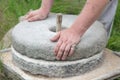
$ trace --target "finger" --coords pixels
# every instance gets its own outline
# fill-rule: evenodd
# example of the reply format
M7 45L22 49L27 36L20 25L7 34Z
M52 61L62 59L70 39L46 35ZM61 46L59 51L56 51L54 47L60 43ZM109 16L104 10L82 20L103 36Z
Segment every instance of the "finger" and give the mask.
M56 55L57 60L61 60L62 58L62 56L65 50L66 44L64 42L60 47L58 52L57 57Z
M70 51L70 47L71 48L69 44L68 44L65 49L63 56L62 55L62 60L66 60L67 57Z
M73 54L75 50L75 47L71 47L73 46L69 47L71 48L68 56L74 55Z
M59 49L62 44L62 42L63 41L59 40L54 50L55 56L57 56Z
M27 19L31 18L33 15L33 14L34 13L30 12L24 17Z
M33 21L40 20L38 15L37 15L35 16L34 16L28 19L28 21L31 21L29 22Z
M49 39L53 42L59 41L58 40L60 37L60 32L58 32L57 35L56 34L53 38Z

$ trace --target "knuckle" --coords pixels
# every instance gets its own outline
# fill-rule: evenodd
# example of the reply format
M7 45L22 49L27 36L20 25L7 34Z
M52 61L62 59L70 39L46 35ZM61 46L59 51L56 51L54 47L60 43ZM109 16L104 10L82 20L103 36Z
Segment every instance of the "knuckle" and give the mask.
M63 38L61 39L65 42L69 41L65 38Z
M72 40L68 40L68 44L72 44L73 43Z
M61 47L60 46L59 42L56 47L57 48Z
M65 53L68 53L70 51L67 49L66 48Z
M62 48L60 48L60 51L63 52L65 50Z

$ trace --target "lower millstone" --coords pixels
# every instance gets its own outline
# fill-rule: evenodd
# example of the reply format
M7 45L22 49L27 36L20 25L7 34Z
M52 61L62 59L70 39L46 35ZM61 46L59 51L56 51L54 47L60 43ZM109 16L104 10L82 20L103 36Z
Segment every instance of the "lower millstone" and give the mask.
M15 64L16 65L20 68L26 71L28 71L33 74L39 74L44 75L50 77L70 77L79 75L87 72L92 70L93 69L94 69L99 66L99 65L103 60L103 51L91 57L84 59L73 61L52 61L38 60L30 58L26 56L22 55L16 51L15 52L14 48L12 48L13 61Z

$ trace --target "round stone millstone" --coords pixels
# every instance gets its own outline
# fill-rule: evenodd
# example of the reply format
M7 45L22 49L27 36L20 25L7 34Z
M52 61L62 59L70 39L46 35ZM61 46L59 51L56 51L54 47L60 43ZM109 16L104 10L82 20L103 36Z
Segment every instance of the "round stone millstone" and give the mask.
M15 27L13 30L12 35L12 45L16 51L23 55L25 55L31 58L47 60L51 61L55 61L56 60L55 57L54 52L53 50L56 45L56 42L51 42L50 39L51 38L57 34L53 31L55 31L55 27L52 27L56 25L56 15L49 15L49 17L45 20L37 21L33 22L29 22L25 21L21 22L17 25ZM107 41L107 33L104 28L103 24L99 23L101 22L96 21L85 33L81 39L80 43L78 44L74 53L72 56L67 58L67 61L76 60L87 58L92 56L100 52L105 48ZM77 16L75 15L63 15L63 20L62 24L64 27L65 28L69 28L75 20Z
M15 64L16 65L20 68L26 71L28 71L33 74L38 74L51 77L57 77L59 78L64 77L68 77L77 76L81 74L85 73L91 70L95 69L95 67L98 67L102 61L104 57L103 56L103 52L100 52L100 53L86 59L84 59L73 61L52 61L40 60L39 58L39 60L27 57L27 56L21 54L14 50L14 48L12 48L12 51L13 61Z

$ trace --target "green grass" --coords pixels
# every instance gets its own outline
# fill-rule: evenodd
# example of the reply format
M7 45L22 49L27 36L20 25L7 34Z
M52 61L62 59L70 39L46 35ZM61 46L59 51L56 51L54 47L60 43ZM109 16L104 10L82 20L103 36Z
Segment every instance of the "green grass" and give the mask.
M119 2L116 14L113 26L112 35L111 33L111 38L110 38L107 46L108 48L113 50L120 51L120 0Z
M0 19L1 17L0 24L0 34L1 32L0 37L1 40L2 38L7 31L12 27L14 27L14 25L18 23L18 18L26 13L31 9L38 9L40 6L41 0L0 0L0 6L1 4L0 13ZM74 1L74 4L70 1L66 0L56 0L54 5L51 11L54 12L59 12L73 14L78 14L80 11L82 7L80 7L84 4L80 5L80 3L86 2L84 1L80 1L82 2L78 3L78 0ZM73 5L76 7L72 8L74 7L70 5Z
M15 26L18 22L18 18L26 13L31 9L38 9L40 6L41 0L0 0L0 40L1 40L7 31L11 28ZM69 14L79 14L85 2L85 0L55 0L55 2L53 6L51 11L54 12L60 13L58 12ZM119 6L118 4L117 12L116 14L114 23L112 32L111 37L108 42L107 48L112 49L110 50L120 51L120 0L119 2ZM2 45L0 45L0 50L2 47ZM0 69L1 71L1 67L0 65Z
M31 9L38 9L40 6L41 0L0 0L0 6L1 4L0 13L0 41L2 38L9 29L15 26L18 22L18 18L26 13ZM81 12L82 7L84 4L85 0L70 0L72 1L66 0L55 0L55 4L53 6L51 11L54 12L58 12L56 13L60 12L68 14L79 14L80 10ZM114 22L112 34L110 39L109 40L107 47L108 48L116 51L120 51L120 20L119 16L120 12L120 4L118 6L117 13L115 17L115 21ZM120 1L118 2L120 3Z

